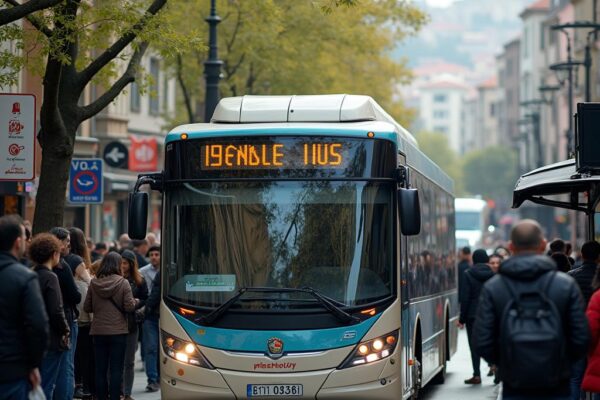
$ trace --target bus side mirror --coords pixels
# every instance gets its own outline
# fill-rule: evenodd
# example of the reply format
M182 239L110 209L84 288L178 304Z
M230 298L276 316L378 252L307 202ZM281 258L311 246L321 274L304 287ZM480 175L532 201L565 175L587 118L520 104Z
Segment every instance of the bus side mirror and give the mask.
M398 191L398 207L401 223L401 233L406 236L419 235L421 228L421 215L418 191L417 189L410 189L400 188Z
M139 239L137 240L145 239L146 235L147 227L148 203L148 194L144 192L137 192L129 194L128 230L128 234L131 239Z

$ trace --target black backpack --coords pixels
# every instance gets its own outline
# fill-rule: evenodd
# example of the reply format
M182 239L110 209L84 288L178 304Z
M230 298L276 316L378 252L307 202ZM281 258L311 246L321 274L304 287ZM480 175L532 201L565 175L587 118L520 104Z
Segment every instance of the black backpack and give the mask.
M516 291L506 278L502 279L510 295L509 300L502 313L500 336L500 372L502 380L509 383L512 388L529 388L554 387L560 382L568 365L565 346L565 337L561 315L556 305L547 295L549 287L556 275L556 271L546 274L545 278L540 278L535 286L529 289Z

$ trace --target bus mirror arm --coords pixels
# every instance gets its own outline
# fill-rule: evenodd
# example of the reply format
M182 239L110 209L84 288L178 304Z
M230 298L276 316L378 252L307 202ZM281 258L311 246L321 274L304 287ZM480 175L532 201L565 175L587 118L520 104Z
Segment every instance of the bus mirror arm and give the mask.
M154 190L162 192L163 188L164 177L163 172L156 172L158 173L144 174L139 174L134 189L134 193L138 193L141 186L146 184L150 185L151 190Z

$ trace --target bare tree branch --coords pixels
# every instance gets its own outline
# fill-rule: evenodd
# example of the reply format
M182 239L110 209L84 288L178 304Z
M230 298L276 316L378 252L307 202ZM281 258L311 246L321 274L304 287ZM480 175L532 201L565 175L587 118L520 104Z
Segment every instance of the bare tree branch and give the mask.
M191 97L189 93L188 89L184 81L183 75L183 71L182 58L180 54L177 54L177 67L176 72L177 80L182 91L184 99L186 110L188 114L188 119L190 123L194 123L194 114L191 102Z
M226 45L228 53L231 53L233 45L234 45L237 37L237 35L242 24L241 11L241 4L237 2L237 18L235 27L231 37L230 40L227 40Z
M40 32L49 38L52 34L52 30L43 24L40 20L31 15L24 16L30 24ZM18 1L14 0L2 0L6 3L13 6L13 8L17 7L22 6ZM29 1L33 3L33 0Z
M81 121L87 120L101 111L111 103L121 92L127 85L135 81L136 75L136 71L144 54L148 47L148 42L142 42L131 57L131 58L125 71L121 76L108 90L92 103L86 106L80 108L79 117Z
M245 58L246 53L243 53L236 64L230 67L229 68L229 64L226 59L225 61L224 59L224 65L225 65L224 69L227 74L227 77L230 78L234 76L241 65L242 65Z
M21 4L15 0L4 0L4 3L11 5L13 7L0 10L0 26L8 24L22 18L27 17L32 13L54 6L61 2L63 0L30 0L25 3Z
M159 12L166 3L167 0L154 0L142 17L137 23L133 25L131 29L108 48L94 60L83 70L79 73L78 80L78 85L83 88L101 69L118 56L120 52L126 48L137 36L139 31L146 25L151 18Z

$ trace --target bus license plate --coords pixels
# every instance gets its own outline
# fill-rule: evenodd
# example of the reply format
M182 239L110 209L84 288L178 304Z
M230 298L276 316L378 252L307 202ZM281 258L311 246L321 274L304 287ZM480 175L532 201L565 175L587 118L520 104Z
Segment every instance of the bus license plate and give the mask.
M247 384L247 397L263 397L282 396L286 397L303 396L303 385L299 384L277 384L279 385L271 384Z

